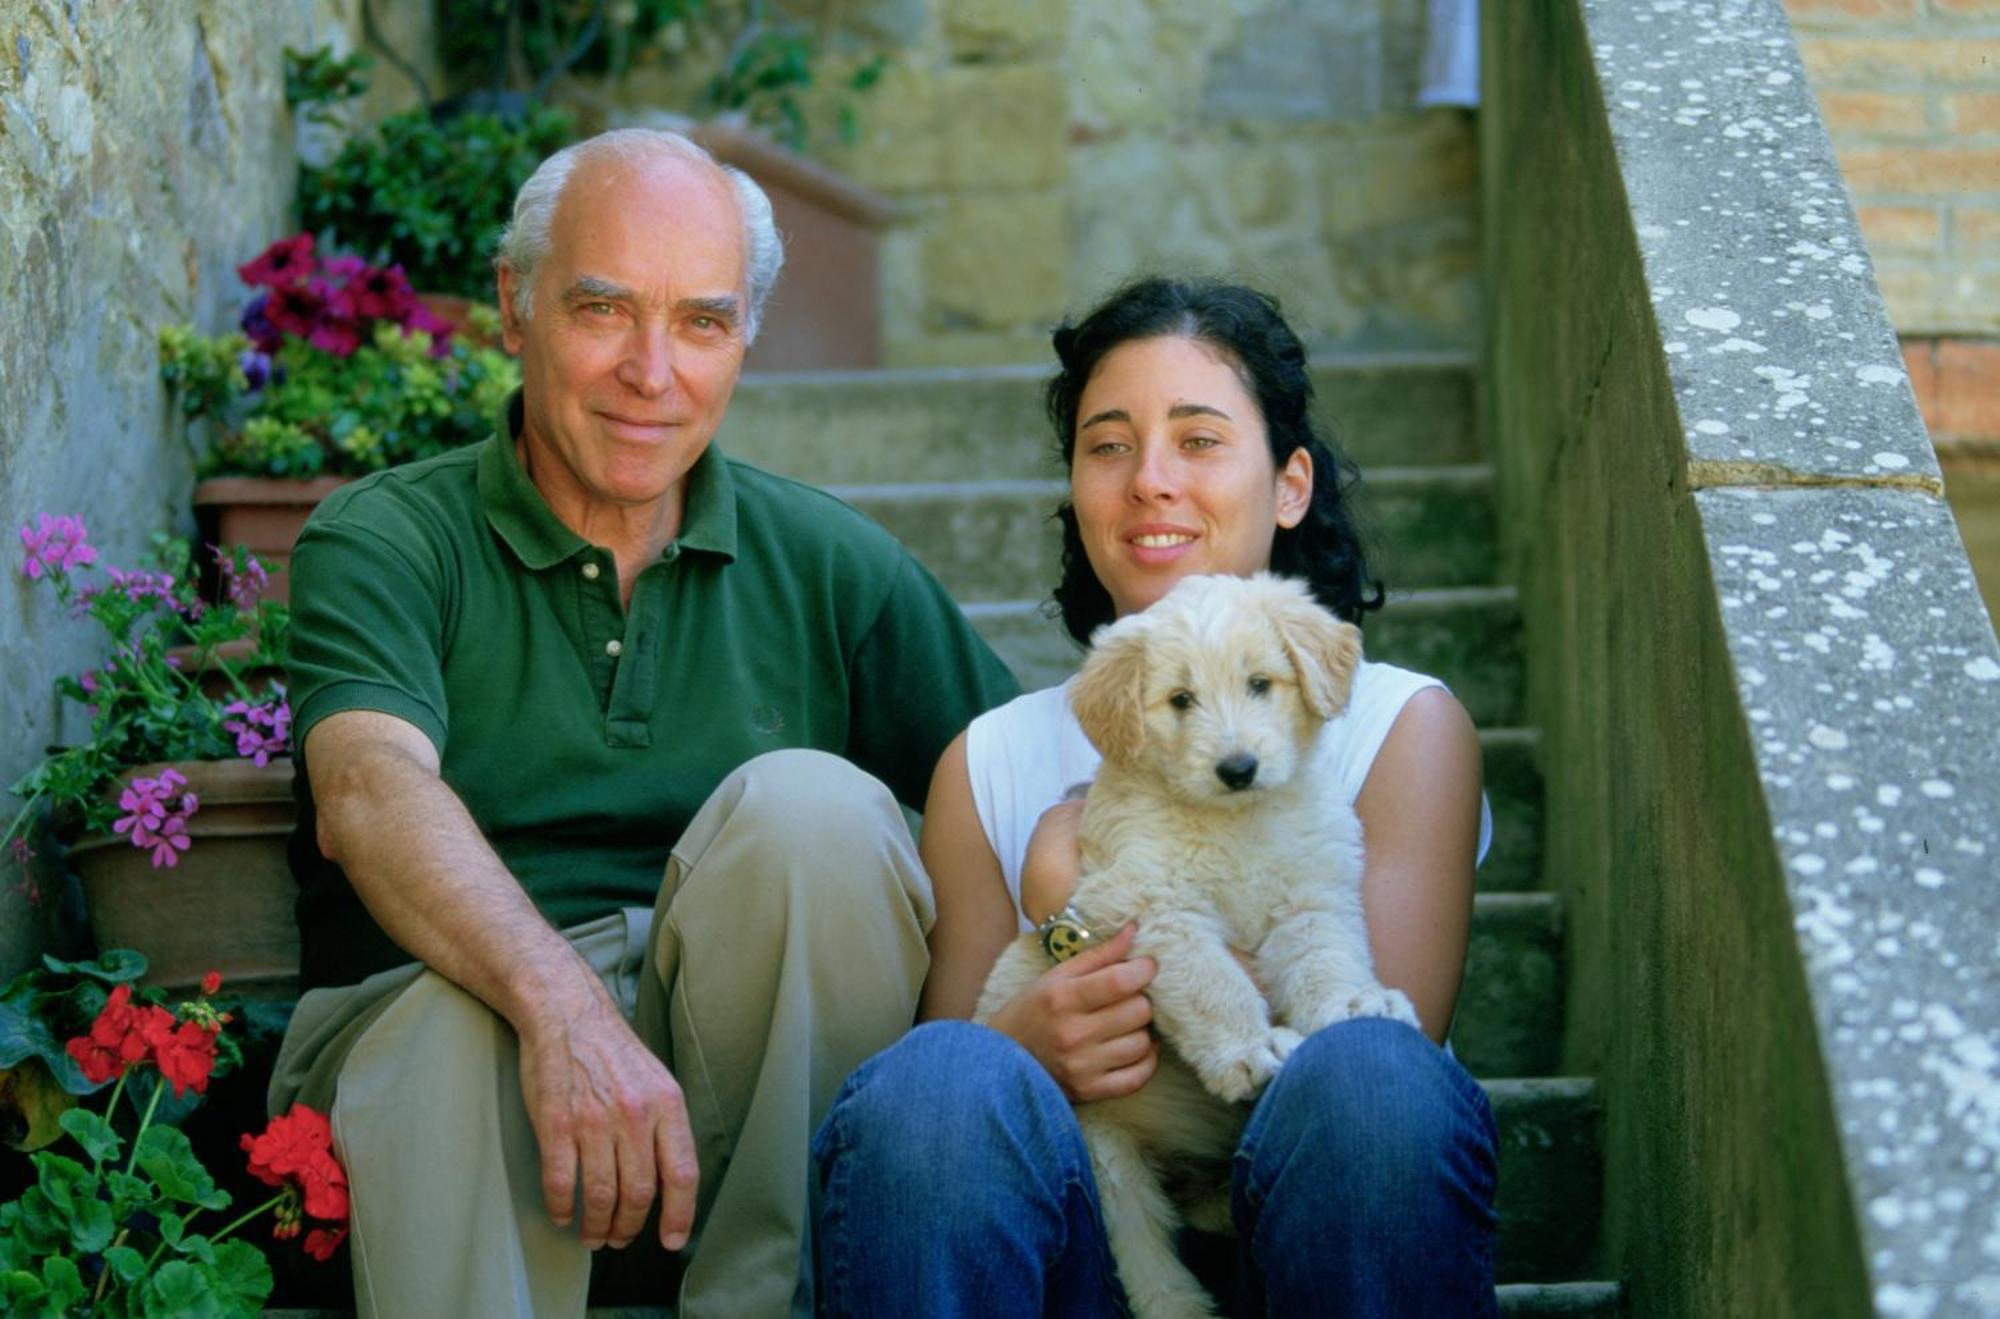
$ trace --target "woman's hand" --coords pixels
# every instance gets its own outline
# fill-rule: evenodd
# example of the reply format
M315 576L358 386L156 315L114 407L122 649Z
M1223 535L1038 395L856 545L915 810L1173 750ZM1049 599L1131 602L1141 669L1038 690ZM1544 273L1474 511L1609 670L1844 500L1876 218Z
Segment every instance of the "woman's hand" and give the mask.
M1153 1013L1143 992L1157 970L1151 957L1128 958L1137 926L1128 924L1110 939L1054 966L992 1016L989 1025L1013 1038L1039 1060L1074 1103L1124 1096L1138 1090L1152 1075L1158 1064L1158 1046L1148 1028Z

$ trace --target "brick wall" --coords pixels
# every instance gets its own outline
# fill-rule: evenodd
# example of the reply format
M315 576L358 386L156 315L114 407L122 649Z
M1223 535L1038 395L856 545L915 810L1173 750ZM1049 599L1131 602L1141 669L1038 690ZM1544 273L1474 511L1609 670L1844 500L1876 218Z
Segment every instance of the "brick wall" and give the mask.
M1947 489L1991 612L2000 615L2000 0L1783 0L1846 179L1892 320L1903 338L1906 362L1946 477Z

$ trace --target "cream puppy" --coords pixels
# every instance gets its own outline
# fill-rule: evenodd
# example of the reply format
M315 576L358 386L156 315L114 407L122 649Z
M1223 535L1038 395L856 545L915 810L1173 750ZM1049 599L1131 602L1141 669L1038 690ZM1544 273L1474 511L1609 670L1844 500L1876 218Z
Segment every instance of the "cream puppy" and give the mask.
M1321 729L1344 710L1360 653L1359 630L1321 609L1298 582L1263 575L1187 577L1151 608L1100 629L1071 691L1071 709L1103 759L1080 820L1082 870L1070 908L1083 925L1105 935L1136 919L1135 955L1153 956L1159 969L1148 991L1162 1048L1160 1068L1140 1092L1079 1107L1114 1259L1129 1302L1141 1318L1213 1314L1211 1300L1174 1253L1174 1232L1184 1218L1206 1227L1228 1227L1228 1165L1252 1101L1306 1035L1353 1016L1383 1016L1418 1024L1410 1000L1375 979L1361 904L1362 842L1359 819L1309 774ZM1037 935L1010 943L991 972L975 1015L982 1022L1049 968ZM1230 950L1243 950L1255 964L1255 979Z

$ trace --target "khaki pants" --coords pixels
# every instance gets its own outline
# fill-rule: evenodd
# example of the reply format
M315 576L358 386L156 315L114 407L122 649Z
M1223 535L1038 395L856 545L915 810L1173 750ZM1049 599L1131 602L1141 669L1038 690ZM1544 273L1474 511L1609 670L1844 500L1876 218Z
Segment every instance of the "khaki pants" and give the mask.
M695 1236L684 1253L676 1304L683 1319L811 1313L809 1138L848 1072L910 1027L926 965L933 900L901 813L882 784L826 753L790 750L759 757L723 781L673 851L654 910L619 912L567 932L683 1087L701 1168ZM328 1109L353 1192L352 1257L358 1311L386 1319L581 1315L592 1265L574 1226L557 1230L542 1207L537 1146L521 1099L517 1039L505 1021L445 978L414 964L302 999L281 1051L269 1096L274 1113L297 1100ZM651 1240L664 1293L675 1275L652 1226L626 1253Z

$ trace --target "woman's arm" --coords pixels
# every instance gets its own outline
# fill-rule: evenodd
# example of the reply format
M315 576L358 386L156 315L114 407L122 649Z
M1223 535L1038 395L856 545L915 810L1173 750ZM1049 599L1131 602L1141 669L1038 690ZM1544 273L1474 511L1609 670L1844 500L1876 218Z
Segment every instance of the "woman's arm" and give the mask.
M1482 766L1477 733L1460 703L1443 688L1427 688L1409 699L1377 753L1356 803L1366 850L1363 897L1377 977L1410 997L1429 1036L1441 1044L1450 1025L1462 979L1471 921L1481 812Z
M998 859L976 814L966 760L966 735L962 732L946 749L931 780L919 851L934 888L936 916L929 938L931 965L920 999L919 1020L971 1017L989 971L1019 927Z
M1082 1102L1133 1093L1150 1077L1157 1066L1157 1046L1148 1030L1152 1007L1142 992L1156 970L1151 958L1128 958L1134 931L1129 926L1111 940L1052 967L991 1017L990 1025L1013 1038L1039 1060L1073 1101ZM934 887L936 916L930 937L932 964L920 999L919 1018L971 1017L991 967L1020 929L999 862L974 809L963 733L946 749L933 778L925 814L921 855Z

